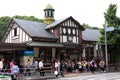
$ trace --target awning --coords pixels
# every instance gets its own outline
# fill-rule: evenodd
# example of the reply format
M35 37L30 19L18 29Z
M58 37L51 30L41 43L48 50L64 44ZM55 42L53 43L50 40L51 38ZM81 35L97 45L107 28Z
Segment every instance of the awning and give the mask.
M4 51L13 50L25 50L27 46L25 45L27 44L17 43L0 43L0 51Z
M32 41L34 42L29 42L28 41L27 46L29 46L42 47L63 47L63 45L62 44L54 43L49 42L51 43L48 42L36 42Z

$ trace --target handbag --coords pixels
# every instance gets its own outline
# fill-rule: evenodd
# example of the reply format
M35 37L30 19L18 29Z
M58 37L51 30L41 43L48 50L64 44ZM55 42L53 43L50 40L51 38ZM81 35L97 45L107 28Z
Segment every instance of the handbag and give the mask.
M58 71L56 69L54 72L54 75L58 75Z

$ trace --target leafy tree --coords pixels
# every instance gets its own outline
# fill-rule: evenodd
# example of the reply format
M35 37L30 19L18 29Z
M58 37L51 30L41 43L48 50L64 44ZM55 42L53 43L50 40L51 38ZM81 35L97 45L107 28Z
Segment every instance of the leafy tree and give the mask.
M89 25L84 23L81 25L85 28L92 29L100 29L97 27L92 27Z
M43 20L41 19L36 18L33 16L23 16L15 15L17 16L13 16L13 18L21 19L34 21L43 22Z
M5 30L11 19L9 16L3 16L5 17L0 17L0 36L2 36L2 35Z
M116 53L114 56L118 53L119 53L120 49L120 40L119 42L120 38L120 31L116 28L118 28L119 25L120 27L120 22L119 24L120 18L116 16L117 9L117 5L115 4L110 4L108 9L107 10L104 14L104 15L106 21L106 25L104 26L111 27L113 26L115 29L116 30L107 32L107 37L108 49L108 53ZM104 41L104 29L100 29L102 30L100 31L102 35L102 37L100 39L100 43L104 43L105 39ZM117 57L116 58L117 60Z

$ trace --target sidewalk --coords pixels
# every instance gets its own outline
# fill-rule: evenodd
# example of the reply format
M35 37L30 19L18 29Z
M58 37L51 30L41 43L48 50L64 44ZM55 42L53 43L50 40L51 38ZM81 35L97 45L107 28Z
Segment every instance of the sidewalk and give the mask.
M65 77L69 77L76 76L85 75L89 75L93 73L89 72L83 72L85 73L81 72L83 73L69 73L65 74ZM95 72L95 74L97 73L99 72Z
M49 76L49 74L46 76L38 78L40 79L35 79L35 76L34 78L32 77L27 77L26 80L44 80L51 79L49 80L57 78L59 78L57 79L62 78L60 74L59 77L53 76ZM94 73L88 72L84 72L80 73L68 73L64 74L64 77L68 77L79 76L87 75L91 75ZM95 72L94 74L99 74L103 72L101 72Z

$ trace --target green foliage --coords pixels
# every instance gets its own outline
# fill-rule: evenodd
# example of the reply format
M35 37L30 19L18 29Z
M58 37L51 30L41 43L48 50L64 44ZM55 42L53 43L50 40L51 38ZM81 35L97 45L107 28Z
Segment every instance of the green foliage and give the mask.
M1 37L4 32L11 19L10 17L6 16L2 17L0 17L0 35Z
M106 21L106 25L107 27L111 27L114 26L112 27L116 28L116 30L107 32L107 38L108 48L108 52L110 52L117 53L115 52L119 53L120 49L120 30L117 29L120 25L120 18L116 16L117 9L117 5L115 4L110 4L109 7L104 14L104 16ZM104 43L104 38L105 40L104 35L104 29L100 31L102 35L101 39L100 37L100 42L103 43Z
M43 20L41 19L36 18L33 16L23 16L15 15L17 16L13 16L13 18L21 19L34 21L43 22Z
M84 23L81 25L85 28L94 29L100 29L97 27L92 27L89 25Z

